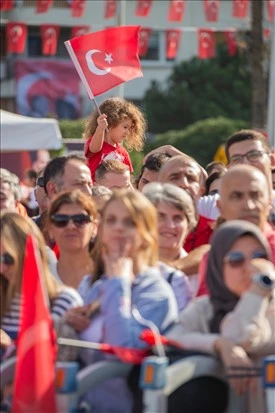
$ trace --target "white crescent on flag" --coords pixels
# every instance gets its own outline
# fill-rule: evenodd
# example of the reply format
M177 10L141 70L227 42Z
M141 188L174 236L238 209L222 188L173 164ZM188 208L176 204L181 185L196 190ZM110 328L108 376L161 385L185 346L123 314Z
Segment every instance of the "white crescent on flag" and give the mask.
M96 53L102 53L101 51L94 49L89 51L88 51L85 56L85 57L89 70L96 75L102 76L107 74L109 73L111 69L110 68L104 69L99 69L95 64L93 60L93 55Z

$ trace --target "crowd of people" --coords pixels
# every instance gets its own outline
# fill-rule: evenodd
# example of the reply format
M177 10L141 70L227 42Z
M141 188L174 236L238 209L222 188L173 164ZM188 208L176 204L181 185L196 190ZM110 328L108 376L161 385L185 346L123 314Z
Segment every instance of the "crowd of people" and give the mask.
M29 184L35 199L36 216L32 211L33 198L20 193L20 179L7 169L0 169L1 241L1 268L0 273L1 295L0 313L1 331L1 355L18 336L25 243L29 233L36 239L43 266L43 275L49 299L50 310L58 336L139 349L147 347L140 334L149 327L139 320L153 323L160 333L177 342L186 350L211 355L220 359L229 375L233 368L257 367L264 356L275 353L275 181L275 156L265 136L256 130L237 130L225 143L228 165L212 162L204 168L193 158L170 145L159 147L145 156L139 171L133 171L129 155L122 142L126 143L126 148L143 149L146 122L142 112L133 104L121 98L109 98L101 106L101 115L94 113L88 121L84 135L86 140L85 157L75 154L54 157L36 176L28 170L28 180L37 179ZM182 411L182 399L187 412L226 412L229 387L239 394L249 393L247 412L264 411L263 392L256 377L249 376L220 383L207 379L184 385L167 407L174 413ZM86 412L113 413L139 411L131 386L126 379L116 378L94 387L84 396ZM82 368L106 357L102 352L90 350L81 351L65 349L61 346L58 355L60 360L78 360ZM201 386L209 393L209 405L199 397Z

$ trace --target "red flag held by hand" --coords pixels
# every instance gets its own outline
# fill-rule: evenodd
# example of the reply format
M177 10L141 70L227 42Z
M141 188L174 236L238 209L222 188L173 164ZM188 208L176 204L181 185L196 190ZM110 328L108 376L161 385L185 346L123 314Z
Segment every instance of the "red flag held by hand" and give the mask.
M59 26L55 25L41 25L40 29L41 33L42 41L42 51L43 55L55 55L56 53L60 28Z
M248 13L248 7L249 3L248 0L233 0L233 17L240 18L246 18Z
M117 0L105 0L105 13L104 15L105 19L112 18L116 16L117 12Z
M141 28L139 34L139 56L145 56L148 50L149 41L152 28Z
M135 15L139 17L146 17L149 15L153 0L135 0L137 1L137 5Z
M199 58L204 59L206 59L211 58L215 56L215 44L216 46L215 37L212 29L199 29L198 32L199 51L198 54Z
M67 49L88 94L91 99L120 84L135 78L143 76L138 57L138 40L139 26L118 26L120 27L111 28L82 36L65 42Z
M27 33L27 28L26 24L19 22L9 22L6 26L7 51L9 53L17 53L19 54L24 53L26 41Z
M72 0L71 7L72 17L76 17L77 18L82 17L86 6L86 0Z
M225 37L228 49L228 52L230 56L232 56L236 55L237 51L236 35L236 31L234 30L227 30L229 31L225 31Z
M33 238L29 236L26 242L26 247L22 283L22 300L20 314L20 326L17 347L17 362L16 366L14 390L12 412L15 413L37 412L42 413L53 413L57 412L55 400L55 361L56 349L54 329L45 294L41 273L40 256Z
M14 4L13 0L1 0L0 5L0 10L3 11L9 11L13 9Z
M204 8L206 19L207 21L212 22L216 22L218 19L220 4L220 0L204 0Z
M177 55L178 50L180 41L181 33L182 32L178 29L172 29L166 31L166 57L169 59L174 59Z
M153 346L158 344L156 340L156 338L160 341L163 345L171 346L184 350L184 347L178 342L174 340L172 340L162 335L158 334L157 337L156 337L156 333L153 333L152 330L143 330L140 335L140 339L144 341L151 346Z
M185 6L186 0L170 0L169 4L168 17L168 21L170 21L181 22L183 18L185 9Z
M89 33L90 29L90 26L73 26L72 29L71 34L72 38L81 36L86 34Z
M36 0L36 13L44 13L48 12L50 8L52 5L53 0Z

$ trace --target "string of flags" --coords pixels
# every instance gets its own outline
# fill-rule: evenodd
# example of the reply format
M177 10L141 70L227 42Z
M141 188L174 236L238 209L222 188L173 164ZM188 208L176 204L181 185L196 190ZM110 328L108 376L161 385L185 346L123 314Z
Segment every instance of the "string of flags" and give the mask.
M186 9L188 2L193 0L168 0L167 19L171 22L183 22ZM221 0L202 0L202 4L205 17L207 22L217 22L219 18ZM251 0L232 0L232 17L239 19L245 19L248 15L249 5ZM135 17L148 17L150 14L154 0L136 0L135 13ZM81 18L85 11L87 0L67 0L68 7L70 8L72 17ZM104 18L108 19L116 17L118 12L118 0L105 0L104 13ZM53 0L36 0L36 14L46 13L50 10L53 4ZM275 17L275 0L267 0L263 3L266 3L268 21L272 22ZM0 7L0 11L11 11L15 6L15 0L1 0Z

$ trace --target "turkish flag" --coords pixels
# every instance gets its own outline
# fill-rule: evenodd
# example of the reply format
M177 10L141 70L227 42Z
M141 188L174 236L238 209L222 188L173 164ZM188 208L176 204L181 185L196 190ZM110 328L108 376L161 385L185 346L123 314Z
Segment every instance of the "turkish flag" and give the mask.
M78 17L76 18L82 17L86 6L86 0L72 0L71 6L72 16L73 17Z
M185 9L186 0L170 0L169 4L168 17L168 21L170 21L181 22L183 18Z
M105 0L105 11L104 18L106 19L115 17L117 13L117 0Z
M60 27L57 25L41 25L40 28L41 35L42 41L42 51L43 55L55 55L57 50L58 39L60 30Z
M139 34L139 56L145 56L148 50L148 48L150 36L152 29L150 28L141 28Z
M202 59L206 59L215 57L215 47L216 45L214 33L212 29L199 29L198 32L198 40L199 46L198 57Z
M65 42L67 49L88 94L91 99L120 84L135 78L143 76L140 66L138 55L138 44L139 26L118 26L120 27L111 28L75 38Z
M234 30L229 30L224 32L227 45L228 49L228 52L230 56L232 56L236 55L237 51L236 35L236 31Z
M177 55L178 50L180 41L181 33L182 32L178 29L172 29L170 30L166 30L165 34L166 38L166 58L170 59L174 59Z
M43 413L53 413L57 412L55 400L55 372L56 340L51 317L46 299L41 271L41 260L37 245L30 235L26 241L25 254L22 283L22 300L20 312L20 323L19 334L17 342L17 359L15 375L13 400L12 413L18 413L36 412Z
M149 15L150 11L153 1L154 0L135 0L137 1L137 5L135 15L139 17L146 17Z
M9 11L13 9L14 3L13 5L14 1L15 0L1 0L0 3L0 10L3 11Z
M48 11L52 5L53 0L36 0L36 13L43 13L48 12Z
M216 22L218 19L220 4L220 0L204 0L204 9L206 20L210 22Z
M266 2L267 8L267 12L268 20L271 22L273 22L275 17L275 0L267 0Z
M233 0L233 17L240 18L246 18L248 13L248 8L249 4L248 0Z
M85 26L76 26L72 27L71 34L72 38L81 36L87 34L91 30L89 26L83 25Z
M27 35L27 25L23 23L19 22L9 22L6 26L7 51L7 53L15 53L19 54L24 53Z

